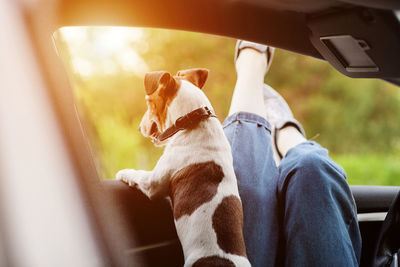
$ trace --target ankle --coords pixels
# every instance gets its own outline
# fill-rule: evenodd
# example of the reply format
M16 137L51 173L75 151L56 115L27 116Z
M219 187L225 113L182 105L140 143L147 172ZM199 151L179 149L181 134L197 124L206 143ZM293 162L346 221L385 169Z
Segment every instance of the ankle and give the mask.
M296 127L292 126L287 126L277 131L277 135L276 139L277 145L278 150L282 156L282 157L286 157L285 156L290 149L302 143L307 141L307 140L304 136Z
M235 65L237 73L238 76L245 75L250 74L248 73L258 74L258 73L262 74L262 78L264 76L267 66L267 62L265 54L257 51L255 49L247 48L248 49L243 49L240 53L236 61Z

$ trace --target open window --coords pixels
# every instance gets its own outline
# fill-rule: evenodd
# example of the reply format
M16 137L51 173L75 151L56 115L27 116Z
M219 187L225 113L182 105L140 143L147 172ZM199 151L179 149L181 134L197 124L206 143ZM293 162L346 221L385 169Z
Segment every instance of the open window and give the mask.
M205 67L210 69L210 78L204 89L222 123L227 114L236 77L233 59L235 40L229 38L197 33L159 29L123 27L69 27L61 29L55 33L56 46L67 70L74 92L81 121L89 138L99 174L103 178L113 178L117 171L124 168L152 169L163 150L154 147L152 143L141 136L137 128L146 109L144 98L143 76L146 72L156 70L167 70L173 73L181 69L195 67ZM347 171L349 183L353 185L397 185L400 174L400 128L398 121L400 114L400 98L399 89L395 86L379 80L346 78L326 63L309 57L294 54L280 49L265 80L282 94L291 106L295 115L305 127L308 137L319 142L329 150L332 156ZM344 41L330 41L334 45L351 42L346 37Z

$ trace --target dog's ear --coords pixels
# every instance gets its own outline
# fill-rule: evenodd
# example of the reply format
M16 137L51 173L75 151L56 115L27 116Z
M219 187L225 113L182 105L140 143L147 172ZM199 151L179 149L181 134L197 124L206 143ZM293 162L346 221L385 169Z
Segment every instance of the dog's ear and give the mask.
M170 73L165 71L153 71L155 72L150 72L146 73L144 80L144 84L146 93L148 95L150 95L157 91L158 93L159 94L165 96L172 95L176 92L177 88L177 83L174 77L172 77Z
M208 77L209 70L202 68L193 68L195 69L191 69L178 71L177 76L178 76L190 82L196 86L201 89L204 85Z

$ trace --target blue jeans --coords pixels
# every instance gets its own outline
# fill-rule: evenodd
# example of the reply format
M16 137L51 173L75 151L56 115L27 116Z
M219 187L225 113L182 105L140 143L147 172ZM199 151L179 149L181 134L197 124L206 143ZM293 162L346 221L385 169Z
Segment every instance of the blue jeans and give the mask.
M238 182L239 191L242 201L244 213L244 235L248 257L253 266L358 266L361 252L361 239L357 219L356 207L350 190L346 180L346 175L343 169L329 158L328 151L315 142L305 142L291 149L277 168L273 158L270 124L263 118L251 113L239 112L227 118L223 124L225 133L231 145L233 157L233 163Z

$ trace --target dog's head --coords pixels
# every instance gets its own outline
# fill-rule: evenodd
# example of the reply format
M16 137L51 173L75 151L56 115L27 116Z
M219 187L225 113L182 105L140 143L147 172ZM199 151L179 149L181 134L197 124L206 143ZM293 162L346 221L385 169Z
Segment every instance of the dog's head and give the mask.
M160 71L150 72L145 75L144 83L145 87L146 95L147 110L143 117L139 128L143 136L150 138L155 145L164 145L166 142L159 142L157 138L160 134L173 124L178 117L184 115L185 112L190 112L191 110L186 111L186 109L197 108L199 107L186 107L191 104L195 105L196 101L192 99L197 97L196 90L199 91L204 85L208 76L208 70L204 69L190 69L188 70L179 71L176 76L172 76L171 74L165 71ZM171 105L178 100L182 102L175 106L174 110L171 112ZM178 106L179 111L176 111Z

